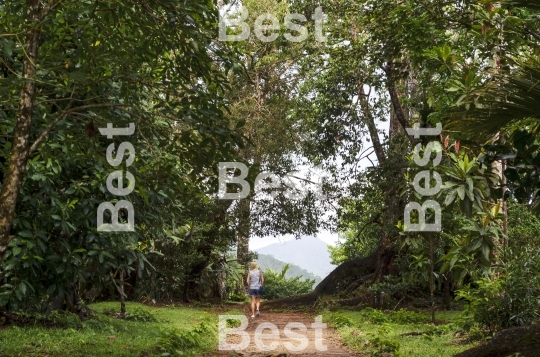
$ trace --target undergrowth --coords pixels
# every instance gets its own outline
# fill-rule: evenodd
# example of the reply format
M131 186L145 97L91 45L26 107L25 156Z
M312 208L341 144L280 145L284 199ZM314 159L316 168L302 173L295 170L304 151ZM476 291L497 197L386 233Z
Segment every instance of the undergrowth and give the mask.
M424 357L428 356L449 357L472 347L469 339L461 337L465 334L463 326L460 312L453 311L439 312L438 317L440 323L436 325L430 323L431 319L429 313L409 311L403 309L396 311L382 311L369 308L359 311L341 310L336 312L326 311L323 315L326 321L339 332L348 346L354 350L361 352L367 357L381 357L385 356L402 357Z

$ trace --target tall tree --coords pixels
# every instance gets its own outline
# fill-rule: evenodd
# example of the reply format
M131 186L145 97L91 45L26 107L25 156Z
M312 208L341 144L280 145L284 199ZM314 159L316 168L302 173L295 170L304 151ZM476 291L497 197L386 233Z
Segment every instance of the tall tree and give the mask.
M138 127L160 123L171 125L180 122L199 130L202 135L221 135L228 131L228 124L223 122L220 101L225 82L222 70L232 68L230 57L224 47L209 46L217 29L217 14L212 1L173 1L169 2L153 1L141 3L128 1L96 1L84 0L67 3L56 1L29 0L5 2L0 5L0 42L2 57L2 117L8 118L8 125L2 125L3 133L11 138L0 193L0 263L12 238L11 228L28 160L61 122L79 120L92 132L112 121L116 127L127 127L130 122L135 122ZM214 64L214 59L221 59L221 67Z

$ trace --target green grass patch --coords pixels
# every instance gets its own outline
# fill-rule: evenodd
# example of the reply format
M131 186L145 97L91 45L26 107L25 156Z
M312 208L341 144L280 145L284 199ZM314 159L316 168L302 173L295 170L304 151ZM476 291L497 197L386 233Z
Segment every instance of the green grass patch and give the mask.
M443 323L435 325L430 323L430 313L419 313L405 310L385 312L368 308L360 311L341 310L334 312L327 311L323 313L323 319L332 327L336 328L346 344L354 350L362 353L366 356L373 357L381 356L385 353L391 353L396 357L424 357L429 356L450 357L474 346L471 344L465 343L456 337L456 333L461 330L460 326L453 321L458 321L461 312L455 311L436 312L437 321Z
M196 356L206 351L213 350L217 345L216 325L217 320L214 315L200 309L181 307L151 307L136 303L127 303L127 319L119 319L109 315L119 310L119 303L105 303L91 304L90 308L97 312L96 317L82 322L71 322L71 327L44 327L39 325L22 327L12 326L0 330L0 357L30 356L51 357L98 357L113 356L117 357L181 355L175 351L184 352L183 356Z

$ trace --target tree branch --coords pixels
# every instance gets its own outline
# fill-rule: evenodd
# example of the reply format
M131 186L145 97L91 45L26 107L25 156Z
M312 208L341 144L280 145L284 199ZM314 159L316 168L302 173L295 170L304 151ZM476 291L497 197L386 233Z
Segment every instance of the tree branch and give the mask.
M126 106L123 104L96 104L86 105L74 108L69 109L69 108L73 102L73 99L69 104L67 108L54 119L43 131L32 145L30 148L29 153L30 154L35 150L44 139L52 130L55 125L64 118L70 114L80 110L84 110L93 108L110 107L117 107Z

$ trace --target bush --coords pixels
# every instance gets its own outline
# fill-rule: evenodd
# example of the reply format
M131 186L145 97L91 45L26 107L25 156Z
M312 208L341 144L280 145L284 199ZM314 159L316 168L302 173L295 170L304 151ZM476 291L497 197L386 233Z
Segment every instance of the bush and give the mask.
M389 316L387 316L383 311L373 309L369 314L368 317L371 323L379 325L382 324L387 323L390 321Z
M476 282L476 289L470 285L458 291L458 298L468 301L466 311L479 326L492 332L513 326L518 326L532 323L540 314L540 253L531 249L526 249L518 254L508 250L506 263L502 263L501 276L497 279L492 280L484 278Z
M349 327L353 326L353 322L351 318L345 315L340 314L336 314L331 317L331 321L333 325L337 328L344 327Z
M201 322L196 328L190 331L180 331L177 329L171 329L162 331L158 343L159 347L162 352L162 356L194 356L198 349L205 346L205 337L211 335L215 335L215 328L207 322Z
M81 329L84 326L79 316L79 315L72 313L68 311L60 310L54 310L48 315L40 313L20 311L15 314L19 322L26 324L42 324L48 326L53 326L63 328Z
M362 315L367 319L373 324L379 325L387 323L404 324L412 324L423 323L429 321L429 318L419 313L413 311L409 311L402 309L395 311L388 311L384 312L380 310L375 309L368 307L362 310Z
M368 289L372 294L380 295L383 301L383 305L388 306L388 305L392 306L395 305L395 301L399 300L405 296L410 289L414 286L416 282L412 282L404 281L402 277L396 276L384 276L381 282L372 284Z
M399 349L400 345L398 342L388 339L380 337L376 337L370 340L371 347L370 357L381 357L390 353L395 357L399 356Z
M249 297L243 294L239 294L231 293L229 297L230 302L231 301L238 302L246 302L250 301Z
M402 309L396 311L390 311L390 318L391 322L399 324L413 324L426 322L428 319L423 315L413 311L409 311Z
M157 320L155 316L150 312L144 309L140 308L135 308L128 312L127 311L125 318L126 320L142 322L157 322Z
M286 278L285 275L290 266L287 264L280 273L269 268L264 275L264 290L263 297L267 299L276 299L305 294L313 291L313 286L315 283L315 279L302 281L302 277Z
M368 356L373 357L380 357L387 356L390 354L395 357L400 356L399 350L400 346L399 342L393 340L388 336L394 332L391 326L386 323L383 323L376 333L367 333L370 338L368 348ZM372 312L379 311L377 310L373 310Z
M442 336L450 332L454 332L455 326L452 324L446 324L444 325L427 325L423 333L424 336Z

